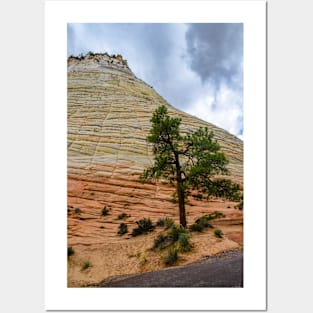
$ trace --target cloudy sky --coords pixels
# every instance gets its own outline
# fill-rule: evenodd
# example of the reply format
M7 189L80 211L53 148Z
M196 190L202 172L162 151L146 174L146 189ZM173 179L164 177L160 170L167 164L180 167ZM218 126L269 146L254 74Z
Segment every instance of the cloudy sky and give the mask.
M177 108L223 128L243 140L243 24L222 23L194 24L105 24L84 23L86 24L68 24L68 55L76 55L90 51L113 54L121 54L128 62L129 66L136 76L149 84L172 105Z

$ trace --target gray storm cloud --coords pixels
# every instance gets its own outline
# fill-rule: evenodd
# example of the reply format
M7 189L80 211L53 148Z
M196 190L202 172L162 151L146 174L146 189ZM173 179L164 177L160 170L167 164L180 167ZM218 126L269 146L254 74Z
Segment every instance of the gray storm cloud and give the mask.
M199 75L203 81L210 81L215 84L218 89L222 83L234 85L235 88L242 88L242 76L243 46L243 23L211 23L209 24L189 24L189 27L186 33L187 51L191 69Z

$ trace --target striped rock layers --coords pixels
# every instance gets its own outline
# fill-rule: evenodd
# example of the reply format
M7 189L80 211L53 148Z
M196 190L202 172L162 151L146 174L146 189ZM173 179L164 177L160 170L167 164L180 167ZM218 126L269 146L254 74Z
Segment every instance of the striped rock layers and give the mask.
M164 182L156 184L141 184L138 179L144 168L152 164L153 160L152 150L145 140L151 126L150 120L154 110L160 105L165 105L171 115L182 118L181 130L185 133L196 129L200 126L205 126L212 130L222 149L229 160L230 178L243 186L243 141L224 130L204 121L180 111L171 106L150 86L135 76L121 56L110 56L106 54L94 54L90 53L83 57L68 57L68 97L67 102L68 148L68 244L72 246L79 245L90 246L110 241L124 240L116 235L119 214L126 213L129 217L126 222L131 230L137 218L148 217L155 221L158 217L169 216L178 221L178 205L172 202L173 189ZM187 207L187 220L189 224L208 207L207 202L191 199L192 206ZM105 224L101 214L101 209L107 207L110 212ZM242 215L235 214L228 219L242 220Z

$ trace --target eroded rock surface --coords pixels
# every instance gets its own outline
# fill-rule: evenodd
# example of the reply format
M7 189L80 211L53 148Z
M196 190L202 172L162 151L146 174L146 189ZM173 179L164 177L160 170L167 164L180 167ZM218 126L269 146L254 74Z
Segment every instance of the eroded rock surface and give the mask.
M114 246L116 250L122 249L124 243L128 240L128 246L133 244L137 250L144 246L128 235L117 236L118 225L122 222L126 223L130 232L135 226L135 221L144 217L149 217L155 222L158 218L168 216L178 222L178 205L172 202L172 188L165 183L151 184L143 184L139 182L139 176L146 167L151 165L153 161L152 151L145 140L151 126L150 120L153 112L159 105L166 105L170 114L181 117L181 130L186 133L202 126L212 129L223 151L230 161L231 178L243 187L243 142L229 133L213 125L176 109L169 104L150 86L134 76L127 63L121 56L110 56L106 54L88 54L85 56L68 58L68 188L68 245L74 247L75 253L69 265L69 286L83 285L92 282L100 281L111 275L128 274L130 269L125 269L126 255L117 267L119 254L115 255L115 261L106 256L105 249L110 250ZM217 252L242 245L242 212L234 209L235 203L220 201L207 202L191 199L192 206L187 206L187 220L190 224L199 216L215 210L226 211L226 218L218 222L225 225L225 240L229 240L229 244L220 249L216 248ZM87 275L79 270L79 264L86 258L94 258L94 265ZM109 211L108 216L101 216L101 211L105 206ZM130 264L131 272L138 272L138 266ZM123 220L117 219L122 212L129 216ZM199 256L211 254L207 251L199 252ZM152 262L147 270L153 270Z

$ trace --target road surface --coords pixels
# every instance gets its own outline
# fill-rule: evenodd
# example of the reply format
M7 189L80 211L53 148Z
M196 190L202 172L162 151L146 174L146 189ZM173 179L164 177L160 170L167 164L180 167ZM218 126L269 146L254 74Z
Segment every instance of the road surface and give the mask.
M98 287L243 287L243 250L233 250L215 256L209 257L197 262L188 265L169 268L147 273L131 275L125 277L121 277L101 282Z

